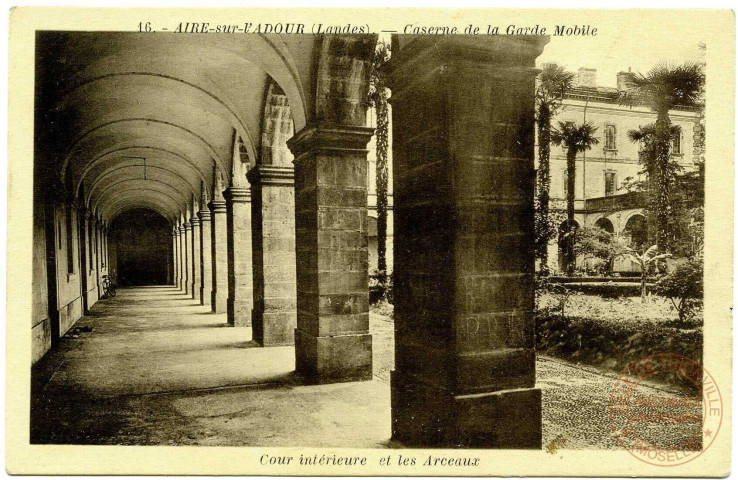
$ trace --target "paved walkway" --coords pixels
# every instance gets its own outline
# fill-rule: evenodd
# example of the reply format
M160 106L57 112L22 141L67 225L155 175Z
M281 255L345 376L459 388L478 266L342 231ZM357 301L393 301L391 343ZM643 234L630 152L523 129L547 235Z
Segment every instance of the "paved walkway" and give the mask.
M372 381L327 385L302 385L294 374L294 347L259 348L252 340L250 328L227 328L225 315L215 315L171 287L147 287L119 290L117 298L101 301L75 327L90 327L94 330L61 340L61 347L44 357L33 369L32 442L37 443L300 446L388 447L390 434L390 401L389 372L393 365L393 323L385 317L371 314L375 376ZM606 406L615 377L549 358L538 359L538 385L543 391L543 443L564 439L566 448L619 448L609 426Z

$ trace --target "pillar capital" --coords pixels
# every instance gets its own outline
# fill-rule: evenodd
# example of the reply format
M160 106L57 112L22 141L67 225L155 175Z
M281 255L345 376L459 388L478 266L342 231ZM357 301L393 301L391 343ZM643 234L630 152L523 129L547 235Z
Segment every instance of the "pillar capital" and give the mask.
M189 221L185 223L183 228L184 228L185 231L190 231L192 229L192 225Z
M290 166L281 166L257 165L247 173L247 177L250 183L255 186L262 185L294 185L294 167Z
M209 209L202 209L197 213L198 219L199 217L200 222L209 222L211 219L211 213Z
M290 139L287 144L295 157L294 163L298 164L304 154L315 151L352 151L358 153L366 153L368 144L374 132L374 128L366 127L339 125L308 125Z
M249 188L231 186L224 191L224 198L226 199L226 203L247 203L251 201L251 192Z
M226 213L226 204L225 200L218 200L214 199L209 202L208 205L211 214Z
M197 215L193 215L193 216L190 221L191 226L194 227L199 225L200 224L200 220Z

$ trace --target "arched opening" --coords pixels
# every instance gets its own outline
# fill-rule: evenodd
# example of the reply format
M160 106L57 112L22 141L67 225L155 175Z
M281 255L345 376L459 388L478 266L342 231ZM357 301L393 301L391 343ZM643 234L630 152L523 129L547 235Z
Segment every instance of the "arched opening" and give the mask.
M166 285L170 279L170 267L172 251L171 232L171 227L168 221L159 214L149 209L134 209L123 213L117 217L111 225L110 248L110 272L112 277L118 285L125 286L148 285Z
M635 214L629 218L625 225L624 232L626 235L630 237L630 247L639 251L648 246L648 235L646 217L640 214Z
M595 223L595 227L603 230L609 233L614 233L614 227L611 221L605 217L598 219Z

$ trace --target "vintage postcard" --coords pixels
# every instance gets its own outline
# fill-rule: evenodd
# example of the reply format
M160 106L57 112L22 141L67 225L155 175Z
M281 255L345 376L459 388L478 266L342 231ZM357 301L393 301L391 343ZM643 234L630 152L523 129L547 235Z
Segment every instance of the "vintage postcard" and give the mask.
M731 446L735 17L728 10L203 9L17 8L10 10L6 466L11 474L137 474L405 476L726 476L730 471Z

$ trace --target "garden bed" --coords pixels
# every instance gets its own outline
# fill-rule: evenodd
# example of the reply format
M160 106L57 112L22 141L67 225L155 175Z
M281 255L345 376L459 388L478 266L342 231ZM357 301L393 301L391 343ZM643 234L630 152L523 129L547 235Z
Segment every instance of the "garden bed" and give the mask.
M703 346L702 311L698 311L694 320L682 324L678 321L676 312L667 300L660 297L650 297L645 305L639 298L606 299L598 296L576 295L569 299L563 313L553 309L555 298L541 298L541 308L536 318L536 346L539 353L558 357L572 362L586 364L608 369L620 373L631 363L651 354L662 353L673 353L690 357L701 363ZM673 376L667 380L680 385L680 377Z

